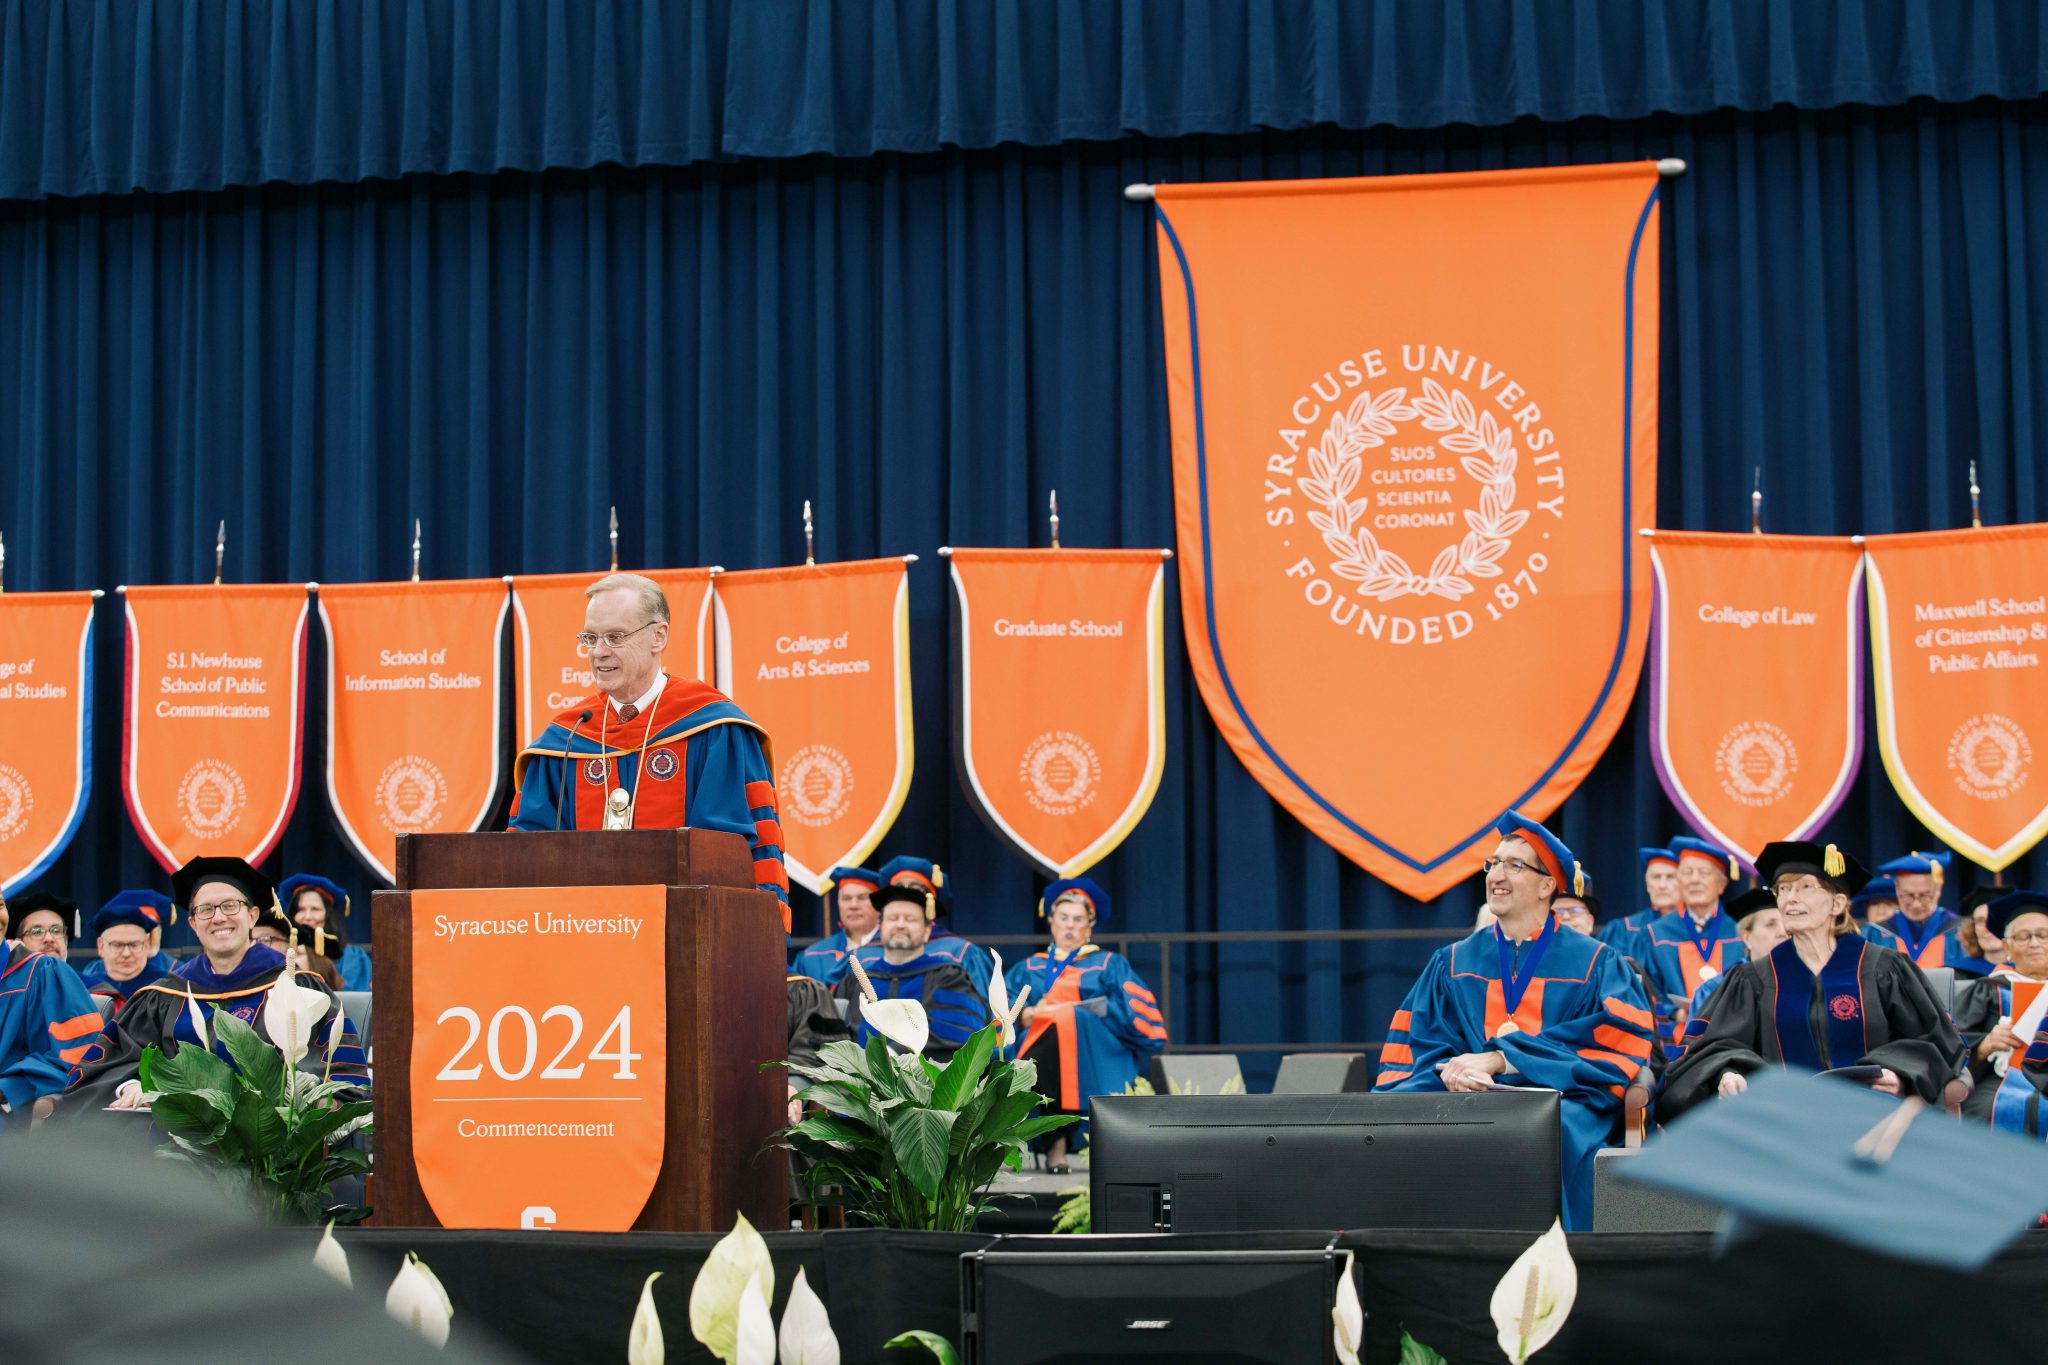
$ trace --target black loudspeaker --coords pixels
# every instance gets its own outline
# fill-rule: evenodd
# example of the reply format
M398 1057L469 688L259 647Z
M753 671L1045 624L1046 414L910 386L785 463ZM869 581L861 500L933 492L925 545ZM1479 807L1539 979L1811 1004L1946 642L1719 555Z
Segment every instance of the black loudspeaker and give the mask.
M1149 1078L1156 1094L1189 1094L1212 1095L1244 1092L1244 1082L1238 1058L1233 1054L1194 1054L1172 1053L1155 1055L1150 1059Z
M1594 1183L1593 1232L1669 1233L1711 1231L1717 1227L1721 1210L1716 1206L1618 1177L1624 1163L1635 1158L1637 1151L1625 1149L1604 1149L1595 1154Z
M1372 1079L1367 1059L1363 1053L1295 1053L1284 1056L1275 1079L1272 1094L1291 1094L1361 1093L1372 1089Z
M1294 1365L1328 1361L1338 1259L1323 1241L1305 1242L1298 1237L1235 1238L1236 1249L1167 1249L1217 1240L1165 1237L1118 1238L1103 1250L1077 1250L1088 1243L1070 1237L1000 1238L991 1248L962 1255L962 1358L970 1365L1058 1365L1127 1360Z

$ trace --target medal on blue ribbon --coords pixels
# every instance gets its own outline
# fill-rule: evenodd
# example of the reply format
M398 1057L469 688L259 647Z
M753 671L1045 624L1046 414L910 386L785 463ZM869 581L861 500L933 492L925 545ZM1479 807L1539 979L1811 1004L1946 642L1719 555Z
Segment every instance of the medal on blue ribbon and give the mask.
M1547 918L1544 928L1531 943L1520 969L1516 971L1511 943L1496 923L1494 928L1505 1010L1510 1020L1499 1032L1519 1031L1520 1026L1513 1021L1513 1017L1557 930L1558 921L1552 913Z

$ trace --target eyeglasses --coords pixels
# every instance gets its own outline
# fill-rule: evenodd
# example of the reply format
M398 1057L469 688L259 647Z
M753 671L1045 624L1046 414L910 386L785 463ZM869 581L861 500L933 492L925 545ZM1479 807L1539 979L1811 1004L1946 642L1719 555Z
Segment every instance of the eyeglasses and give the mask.
M1797 881L1787 881L1779 883L1771 889L1774 897L1781 901L1788 896L1795 894L1809 894L1816 891L1826 890L1818 879L1809 876Z
M250 901L234 899L203 906L189 907L188 920L195 924L207 923L219 915L235 915L254 908Z
M18 937L23 941L42 939L67 939L68 935L65 927L43 925L22 930Z
M1540 875L1547 875L1542 868L1519 859L1509 858L1487 858L1482 865L1484 873L1490 874L1496 870L1503 870L1512 875L1524 872Z
M2007 935L2002 941L2008 944L2028 945L2039 942L2048 942L2048 930L2024 931Z
M144 951L147 946L147 940L125 941L118 941L102 939L101 945L105 950L115 953L134 953Z
M627 640L661 622L651 621L632 631L611 631L600 634L581 632L575 636L577 644L584 649L594 649L601 641L607 648L615 650L622 646Z

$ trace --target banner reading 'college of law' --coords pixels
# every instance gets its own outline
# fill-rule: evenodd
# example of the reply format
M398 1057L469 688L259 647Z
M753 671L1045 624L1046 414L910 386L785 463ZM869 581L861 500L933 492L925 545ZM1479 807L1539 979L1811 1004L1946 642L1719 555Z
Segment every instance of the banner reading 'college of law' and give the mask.
M1661 784L1693 828L1751 864L1765 843L1806 838L1840 808L1861 760L1862 547L1850 538L1659 532L1652 543L1656 606L1650 668L1652 752Z
M1879 743L1885 766L1902 800L1942 841L1987 869L1999 871L2024 855L2048 830L2048 784L2037 766L2037 752L2048 735L2048 524L1873 537L1866 541Z
M877 846L902 807L913 764L906 560L890 558L721 574L716 578L719 687L772 736L779 812L789 878L817 893L835 865L856 864Z
M297 798L301 771L305 633L309 597L303 584L253 586L130 587L126 589L127 641L123 784L130 816L145 845L168 871L201 854L262 861L279 840Z
M511 577L515 632L515 709L520 744L532 741L560 711L597 694L586 653L574 640L583 627L587 587L604 576L604 572L516 576ZM711 648L712 571L708 568L635 570L663 587L671 615L669 643L663 657L664 669L672 675L710 681L713 675Z
M1648 627L1648 557L1635 532L1654 518L1659 259L1656 167L1639 164L1353 180L1157 186L1156 200L1185 629L1195 676L1217 725L1260 784L1310 828L1354 861L1412 896L1431 898L1477 870L1504 808L1545 816L1582 780L1619 726L1633 692Z
M0 595L0 893L12 894L39 876L63 852L78 828L89 792L91 769L91 641L93 593L73 592Z
M955 549L950 559L960 657L954 679L955 754L964 786L996 833L1051 878L1074 877L1113 851L1143 816L1156 793L1165 759L1163 628L1163 557L1159 551Z
M419 1184L440 1225L453 1228L549 1227L560 1230L614 1232L630 1230L655 1186L664 1147L667 1090L665 889L657 886L413 891L412 895L411 1141Z
M477 829L489 813L498 788L502 737L500 647L509 598L502 579L319 586L319 608L328 643L327 790L341 828L355 850L386 882L395 882L396 839L399 834L465 832Z

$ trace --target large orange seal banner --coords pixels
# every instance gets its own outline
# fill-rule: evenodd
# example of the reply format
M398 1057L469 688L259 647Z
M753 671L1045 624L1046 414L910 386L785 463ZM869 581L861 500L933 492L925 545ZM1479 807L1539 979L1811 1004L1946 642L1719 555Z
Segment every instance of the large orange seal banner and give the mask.
M958 662L954 680L955 755L963 785L996 833L1050 878L1073 877L1110 854L1142 818L1156 793L1165 761L1163 618L1164 563L1161 551L953 549L951 555Z
M510 576L515 626L515 710L520 744L532 740L561 711L597 693L586 652L574 640L583 627L587 588L606 574L604 572ZM671 615L670 643L664 657L664 667L671 675L713 680L711 609L713 569L705 568L635 570L662 586Z
M1888 774L1904 803L1949 846L1994 872L2024 856L2048 831L2048 784L2036 765L2048 731L2048 525L2039 525L1872 537L1866 542L1879 746Z
M1642 661L1649 607L1647 551L1635 533L1654 516L1658 351L1658 197L1654 163L1450 175L1156 187L1156 204L1184 618L1194 675L1218 728L1262 786L1317 834L1366 869L1417 898L1431 898L1476 871L1505 808L1546 815L1584 778L1623 720Z
M38 877L64 850L79 827L89 794L92 761L91 646L94 593L80 591L0 595L0 892L12 894Z
M901 808L911 779L913 756L906 559L890 558L719 574L716 580L720 671L718 686L773 736L776 784L787 871L791 879L818 894L835 865L857 864L881 842Z
M328 644L327 787L341 829L360 857L386 882L395 882L396 839L399 834L465 832L479 828L489 814L499 787L502 747L501 644L509 597L503 579L319 586L318 605Z
M1852 538L1712 534L1659 531L1652 542L1656 603L1649 681L1653 760L1666 793L1693 827L1749 864L1769 841L1805 839L1839 809L1861 764L1863 546Z
M295 804L301 779L305 636L309 599L306 585L133 587L125 589L128 630L122 783L131 818L146 847L168 871L199 855L232 856L258 863L276 846Z

